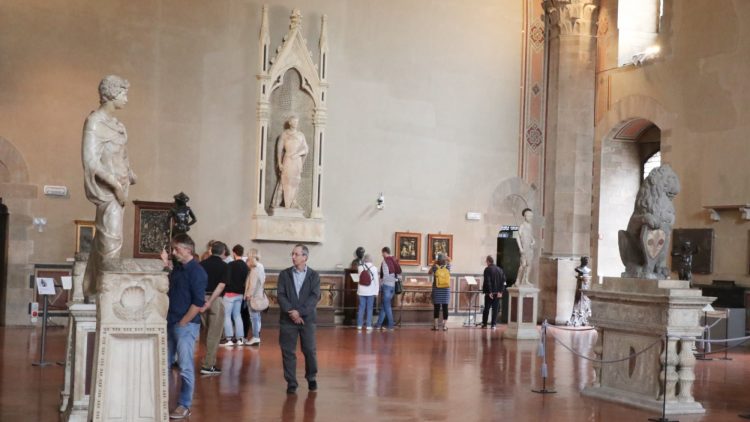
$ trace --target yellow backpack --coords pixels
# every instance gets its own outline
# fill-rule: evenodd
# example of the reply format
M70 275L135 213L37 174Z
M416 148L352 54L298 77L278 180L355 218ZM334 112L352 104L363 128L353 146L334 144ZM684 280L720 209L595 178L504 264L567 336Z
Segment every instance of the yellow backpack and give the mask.
M435 284L437 288L448 288L450 285L450 273L446 266L440 266L435 272Z

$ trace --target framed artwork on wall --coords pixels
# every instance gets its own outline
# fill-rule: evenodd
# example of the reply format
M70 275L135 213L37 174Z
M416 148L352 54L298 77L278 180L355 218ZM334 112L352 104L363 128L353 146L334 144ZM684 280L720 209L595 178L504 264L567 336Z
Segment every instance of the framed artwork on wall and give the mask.
M135 208L135 215L133 253L133 258L159 258L162 249L169 246L172 231L171 216L171 209L174 204L170 202L161 202L133 201Z
M453 234L428 234L427 238L428 248L428 265L433 263L436 261L438 253L442 253L452 260L453 256Z
M76 246L75 253L90 253L93 243L93 239L96 232L95 222L88 220L74 220L76 227Z
M395 232L395 249L394 254L399 261L401 265L414 265L419 266L421 263L421 233L399 232Z

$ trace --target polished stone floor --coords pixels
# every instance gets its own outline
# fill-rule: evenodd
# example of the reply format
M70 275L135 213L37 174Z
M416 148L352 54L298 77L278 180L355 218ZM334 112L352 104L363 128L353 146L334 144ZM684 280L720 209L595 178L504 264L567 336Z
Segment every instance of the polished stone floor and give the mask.
M348 328L320 328L318 332L319 392L309 394L304 381L301 355L298 368L301 385L297 395L286 395L275 328L264 330L261 347L222 348L217 359L223 374L197 377L192 421L487 421L502 420L525 421L644 421L659 414L580 396L579 392L593 377L591 365L550 340L548 347L550 386L558 393L546 395L535 394L530 390L541 387L540 360L537 356L537 342L501 340L501 328L495 331L470 328L453 328L446 332L434 332L422 327L409 327L390 332L361 332ZM38 359L40 330L0 327L0 421L58 421L59 392L63 379L63 368L57 365L41 368L30 365ZM696 368L695 396L707 409L706 415L678 415L669 419L683 421L740 421L738 413L750 413L750 395L747 391L750 377L750 348L738 348L729 353L730 360L698 361ZM592 331L572 332L554 331L559 340L588 355L594 337ZM63 360L65 329L55 328L48 332L47 360Z

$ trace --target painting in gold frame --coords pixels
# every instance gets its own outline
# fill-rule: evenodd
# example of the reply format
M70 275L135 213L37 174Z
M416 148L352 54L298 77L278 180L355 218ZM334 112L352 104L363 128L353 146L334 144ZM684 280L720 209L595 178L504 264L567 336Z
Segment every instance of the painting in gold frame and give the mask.
M90 253L91 249L92 249L94 236L96 232L95 222L88 220L74 220L76 227L76 242L75 253Z
M438 253L444 253L451 261L453 257L453 234L427 234L428 252L428 264L432 264L436 261Z
M421 263L421 233L401 232L395 232L395 246L394 255L399 261L401 265L412 265L419 266Z

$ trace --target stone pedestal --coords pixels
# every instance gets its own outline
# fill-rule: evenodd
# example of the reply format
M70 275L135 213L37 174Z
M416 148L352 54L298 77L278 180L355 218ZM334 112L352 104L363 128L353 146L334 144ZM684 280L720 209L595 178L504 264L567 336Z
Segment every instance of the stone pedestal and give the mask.
M594 384L585 388L583 394L589 396L622 403L658 412L662 412L662 399L666 393L666 414L705 413L703 406L694 400L692 393L695 360L693 353L695 338L701 335L703 329L700 325L701 309L716 298L702 297L699 289L689 289L689 281L605 277L603 284L593 283L587 294L591 300L592 312L590 323L597 327L598 337L594 350L598 359L608 361L622 359L640 352L644 352L623 361L615 363L595 364L596 379ZM669 336L666 357L664 339L665 334ZM664 370L666 361L666 383Z
M536 323L538 311L538 299L539 289L533 286L515 286L507 289L507 293L509 297L508 315L509 315L507 330L503 334L503 338L522 340L538 340L540 337Z
M88 420L90 393L92 386L93 364L94 358L93 354L96 334L96 305L80 303L69 305L69 327L65 373L65 381L61 397L61 404L62 420L66 422L78 421L84 422Z
M167 335L166 326L166 316L168 308L167 294L169 283L160 261L154 260L122 260L104 261L98 277L96 348L89 419L95 422L104 421L168 421Z
M274 209L274 216L264 216L260 215L253 217L252 226L252 239L258 240L321 243L325 240L325 224L322 219L306 218L296 215L296 210L290 210L291 216L285 214L284 209Z

